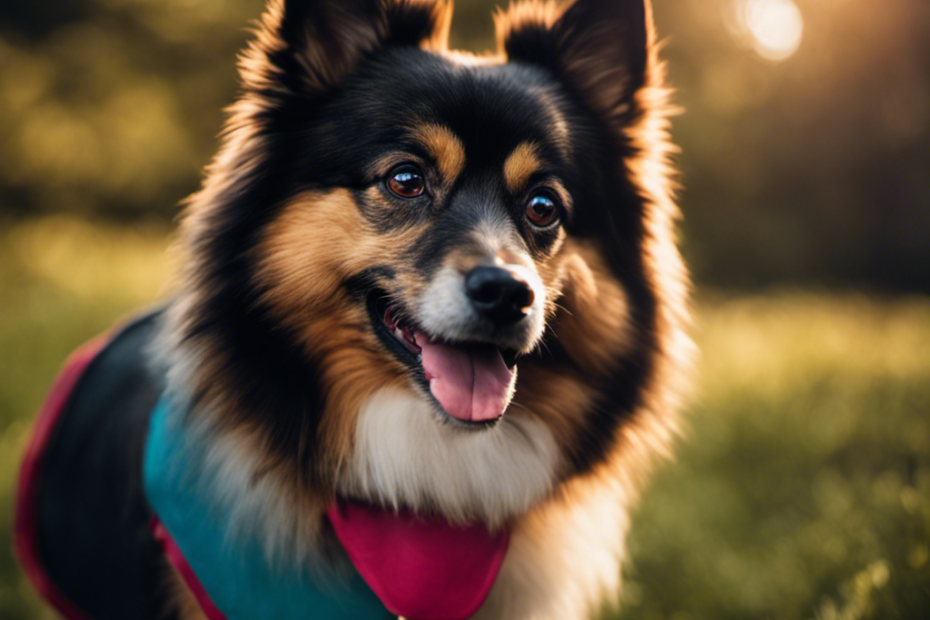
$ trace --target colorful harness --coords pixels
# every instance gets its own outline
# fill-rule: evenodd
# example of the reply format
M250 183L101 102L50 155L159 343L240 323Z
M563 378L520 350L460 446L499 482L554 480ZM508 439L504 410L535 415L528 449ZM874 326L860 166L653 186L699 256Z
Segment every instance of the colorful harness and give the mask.
M73 354L56 380L40 415L20 473L15 521L15 546L25 571L41 594L69 620L163 620L166 595L163 557L167 557L191 589L209 620L266 620L270 618L345 620L383 620L394 617L355 571L346 577L334 576L320 587L306 569L283 573L270 567L257 540L237 540L237 546L226 545L224 515L198 491L196 473L203 464L182 432L163 390L164 380L148 364L145 353L156 332L160 310L134 320L110 336L99 337Z

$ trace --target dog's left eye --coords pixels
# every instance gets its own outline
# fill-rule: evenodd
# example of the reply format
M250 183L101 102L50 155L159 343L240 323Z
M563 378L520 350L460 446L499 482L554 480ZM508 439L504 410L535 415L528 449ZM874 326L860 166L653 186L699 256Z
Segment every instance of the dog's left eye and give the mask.
M537 192L531 196L526 207L526 217L536 228L547 228L556 223L559 217L559 213L557 199L550 190L543 190Z
M393 169L388 175L386 182L388 189L394 194L402 198L408 199L417 197L423 194L425 190L425 181L421 172L417 167L411 164L403 164Z

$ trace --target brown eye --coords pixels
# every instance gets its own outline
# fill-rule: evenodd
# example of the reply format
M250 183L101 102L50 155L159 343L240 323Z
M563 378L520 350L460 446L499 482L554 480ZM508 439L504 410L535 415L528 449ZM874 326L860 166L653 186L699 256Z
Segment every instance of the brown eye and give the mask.
M404 164L392 170L388 175L386 184L390 191L396 195L402 198L408 199L417 197L424 193L425 189L425 182L421 172L416 166L409 164Z
M526 208L526 217L533 225L539 228L547 228L557 222L559 215L556 199L549 190L540 191L531 196Z

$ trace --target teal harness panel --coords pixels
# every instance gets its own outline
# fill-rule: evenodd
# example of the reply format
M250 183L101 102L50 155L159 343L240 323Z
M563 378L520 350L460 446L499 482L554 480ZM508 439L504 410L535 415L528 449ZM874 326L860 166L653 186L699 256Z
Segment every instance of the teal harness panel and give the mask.
M184 434L184 423L163 396L152 413L144 458L144 484L147 497L154 511L175 542L217 609L229 620L257 620L280 619L309 620L386 620L397 618L386 610L377 597L354 569L348 577L332 576L323 587L315 581L309 568L286 570L270 566L257 538L236 537L234 542L227 536L228 526L223 512L205 491L203 448Z

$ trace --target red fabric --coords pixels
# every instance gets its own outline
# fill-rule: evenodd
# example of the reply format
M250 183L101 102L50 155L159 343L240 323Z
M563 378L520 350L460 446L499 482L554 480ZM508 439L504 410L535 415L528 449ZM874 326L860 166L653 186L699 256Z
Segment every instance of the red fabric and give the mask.
M208 620L227 620L224 614L218 610L194 572L188 563L171 535L158 519L153 517L150 525L152 532L171 564L185 582L197 601Z
M88 366L110 339L106 333L85 344L71 355L56 379L40 411L20 469L14 517L14 549L26 574L38 592L68 620L92 620L65 597L52 582L41 563L38 552L36 509L37 484L41 474L43 453L60 415L78 381Z
M336 534L359 573L389 611L411 620L464 620L472 616L485 600L496 578L508 549L509 535L507 528L491 534L483 525L457 526L440 519L421 518L405 511L395 512L352 502L329 505L327 512Z

